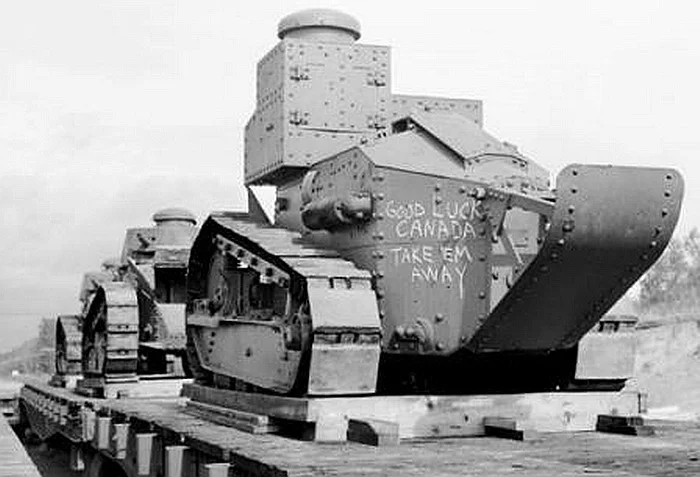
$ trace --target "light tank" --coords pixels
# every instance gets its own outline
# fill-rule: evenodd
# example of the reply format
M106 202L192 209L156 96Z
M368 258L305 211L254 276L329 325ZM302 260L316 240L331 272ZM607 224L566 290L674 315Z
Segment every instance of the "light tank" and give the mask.
M552 188L548 172L513 146L485 132L482 101L392 93L389 47L357 43L361 28L355 19L338 11L315 9L291 14L279 22L279 43L257 63L257 106L245 129L245 186L267 185L276 187L275 220L270 222L251 193L248 212L214 212L202 226L193 245L188 272L187 328L189 363L199 384L239 390L302 396L363 395L377 393L454 393L536 391L558 389L619 389L629 375L634 352L632 334L596 324L664 250L677 223L683 194L683 179L672 169L573 164L560 171Z
M186 271L191 244L197 231L195 217L185 209L172 208L159 211L153 215L154 226L127 229L121 257L103 262L101 271L85 273L80 292L81 310L79 314L58 316L56 328L56 373L52 382L57 385L76 384L79 392L100 396L107 384L136 382L139 376L183 376L186 367L182 363L185 353L185 331Z

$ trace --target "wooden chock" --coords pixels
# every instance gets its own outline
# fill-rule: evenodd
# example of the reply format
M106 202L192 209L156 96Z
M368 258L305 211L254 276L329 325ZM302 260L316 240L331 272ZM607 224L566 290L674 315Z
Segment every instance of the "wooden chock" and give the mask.
M524 440L524 432L517 429L517 423L515 419L502 417L489 416L483 418L484 432L486 436L496 437L520 441Z
M637 436L650 436L655 434L653 427L644 424L643 418L639 416L600 415L597 416L596 431L601 432Z
M383 420L363 418L350 418L348 421L347 440L373 446L391 446L399 444L399 426L397 423Z

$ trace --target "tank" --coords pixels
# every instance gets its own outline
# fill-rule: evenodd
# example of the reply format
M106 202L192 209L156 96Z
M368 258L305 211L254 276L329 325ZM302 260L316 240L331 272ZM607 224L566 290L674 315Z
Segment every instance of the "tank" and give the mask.
M620 389L633 367L633 326L600 326L606 313L664 251L678 219L683 193L683 178L673 169L574 164L561 170L551 185L549 172L511 145L484 130L483 104L480 100L395 94L391 90L390 47L360 44L360 23L346 13L315 8L295 13L279 21L278 42L257 64L257 106L245 129L245 186L272 185L276 191L274 221L269 221L250 192L249 212L214 212L203 224L193 244L188 273L187 324L189 366L199 384L247 391L302 396L539 391L554 389Z
M106 384L136 382L139 376L183 376L186 368L182 363L185 352L185 330L186 272L191 244L197 231L195 216L185 209L169 208L153 214L154 227L128 228L120 258L104 260L100 271L85 273L79 295L82 310L76 315L58 316L56 330L56 372L52 383L59 385L77 384L77 389L85 394L100 396Z

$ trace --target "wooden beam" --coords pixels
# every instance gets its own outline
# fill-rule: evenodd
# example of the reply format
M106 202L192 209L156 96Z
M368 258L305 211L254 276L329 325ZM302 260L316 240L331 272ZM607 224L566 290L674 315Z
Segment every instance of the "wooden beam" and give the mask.
M521 431L543 432L592 431L596 429L596 419L599 414L636 414L638 407L638 394L630 392L559 392L498 395L438 396L377 396L355 397L302 398L255 394L223 389L215 389L193 384L183 386L183 394L194 401L292 421L313 423L328 416L343 416L349 419L374 419L399 424L399 438L470 436L484 435L483 418L495 416L509 416L516 420Z
M219 424L235 428L242 431L257 434L261 434L275 432L279 429L277 425L270 422L270 418L267 416L231 409L219 406L190 401L186 404L185 411L189 414L194 415Z

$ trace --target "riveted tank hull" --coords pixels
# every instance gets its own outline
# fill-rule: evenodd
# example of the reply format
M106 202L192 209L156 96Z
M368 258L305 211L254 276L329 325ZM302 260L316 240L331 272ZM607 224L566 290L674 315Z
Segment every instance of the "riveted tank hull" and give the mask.
M193 373L206 385L298 395L539 390L580 386L620 387L629 375L629 359L614 359L615 352L634 354L627 334L598 335L579 344L617 301L663 252L678 220L683 192L683 178L673 169L581 164L565 167L551 188L548 171L510 145L483 130L483 106L479 100L399 95L391 91L389 47L359 44L359 23L342 13L309 9L280 21L279 42L258 64L257 107L245 130L245 184L276 187L275 220L269 220L251 194L248 214L212 214L194 243L188 280L187 333Z

